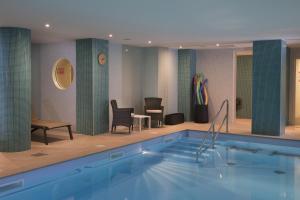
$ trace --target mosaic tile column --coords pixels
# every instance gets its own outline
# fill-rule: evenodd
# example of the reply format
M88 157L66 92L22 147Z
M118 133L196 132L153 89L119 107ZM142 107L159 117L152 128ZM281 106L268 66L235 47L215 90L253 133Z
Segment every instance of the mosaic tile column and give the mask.
M76 95L77 131L80 133L90 135L95 135L107 132L109 124L109 114L108 107L109 109L108 82L108 41L104 40L94 39L81 39L76 41L76 64L77 62L76 71L77 76L76 87ZM99 64L98 60L98 56L100 53L106 55L106 61L104 65Z
M281 40L270 40L268 41L255 41L253 44L253 81L252 94L253 92L252 101L252 133L254 134L278 136L284 134L286 118L286 44Z
M186 122L187 121L191 121L193 119L192 98L192 79L193 77L196 73L196 51L194 50L186 49L184 50L179 50L178 53L178 111L182 113L184 113Z
M28 150L31 146L31 136L30 132L31 120L31 34L30 30L19 28L0 28L0 152L14 152Z

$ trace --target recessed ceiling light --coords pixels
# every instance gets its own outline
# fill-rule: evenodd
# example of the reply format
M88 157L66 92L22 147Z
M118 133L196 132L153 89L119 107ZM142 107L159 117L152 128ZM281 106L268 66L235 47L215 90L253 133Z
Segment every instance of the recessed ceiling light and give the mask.
M215 45L218 47L220 47L220 44L218 43Z
M44 25L46 28L50 28L50 23L49 25L48 23Z
M150 40L149 39L148 44L151 44L153 42Z
M182 49L183 48L181 44L179 47L179 49Z
M114 36L111 34L109 34L108 37L111 38Z

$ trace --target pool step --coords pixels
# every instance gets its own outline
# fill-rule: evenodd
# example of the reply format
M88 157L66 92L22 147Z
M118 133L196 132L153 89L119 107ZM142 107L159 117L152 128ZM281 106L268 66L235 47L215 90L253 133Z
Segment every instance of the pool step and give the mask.
M163 152L172 153L180 155L188 156L190 157L194 157L196 156L196 152L194 151L190 151L178 149L174 147L169 147L165 149L164 148Z
M165 158L178 160L186 162L195 162L196 160L197 152L199 148L199 143L192 142L188 141L179 141L166 148L162 150L162 154L163 153ZM201 153L201 154L199 157L198 162L201 162L207 160L207 159L210 155L210 152L208 147L208 150Z
M174 144L177 144L190 147L199 147L200 146L200 142L198 143L185 140L181 140L183 141L180 141Z
M179 145L173 145L166 148L176 149L181 151L190 152L196 152L198 148L194 147L185 146Z
M184 150L188 150L195 151L200 147L198 146L189 146L181 144L175 143L177 144L171 145L173 146L180 149Z
M163 152L164 158L167 159L179 161L184 162L193 162L197 161L195 159L195 157L194 157L183 155L178 154L170 152ZM201 157L200 159L199 157L199 162L201 162L205 159Z

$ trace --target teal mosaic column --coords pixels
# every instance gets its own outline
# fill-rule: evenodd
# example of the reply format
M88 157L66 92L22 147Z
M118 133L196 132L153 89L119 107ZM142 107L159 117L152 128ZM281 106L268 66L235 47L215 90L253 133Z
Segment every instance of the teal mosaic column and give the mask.
M285 43L281 40L270 40L268 41L255 41L253 44L253 80L252 95L252 134L279 136L285 133L284 132L286 121L286 50L287 48Z
M19 28L0 28L0 152L14 152L28 150L31 146L31 133L30 135L31 127L31 34L30 30Z
M76 95L77 131L82 134L93 135L104 133L108 131L109 121L109 113L108 109L109 107L108 84L108 41L104 40L94 39L81 39L76 41L76 74L77 78L76 83ZM98 61L98 57L101 53L105 58L105 63L101 64Z
M184 113L186 122L187 121L191 121L193 119L192 114L193 116L193 111L192 106L193 108L192 99L192 79L193 77L196 73L196 50L185 49L183 50L179 50L178 53L178 112Z

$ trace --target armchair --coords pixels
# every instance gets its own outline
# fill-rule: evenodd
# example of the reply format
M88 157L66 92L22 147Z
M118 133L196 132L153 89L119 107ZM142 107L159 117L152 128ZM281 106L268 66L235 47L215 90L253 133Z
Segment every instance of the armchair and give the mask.
M161 106L162 98L152 97L147 97L149 98L145 98L145 105L144 109L145 115L149 115L151 116L151 120L156 121L158 121L158 126L161 126L163 123L163 118L164 108L165 107Z
M133 119L131 115L131 113L134 113L134 108L118 108L118 106L116 100L111 100L111 103L113 115L112 126L111 131L112 133L114 129L116 132L116 126L125 126L129 128L129 134L132 128L133 131Z

